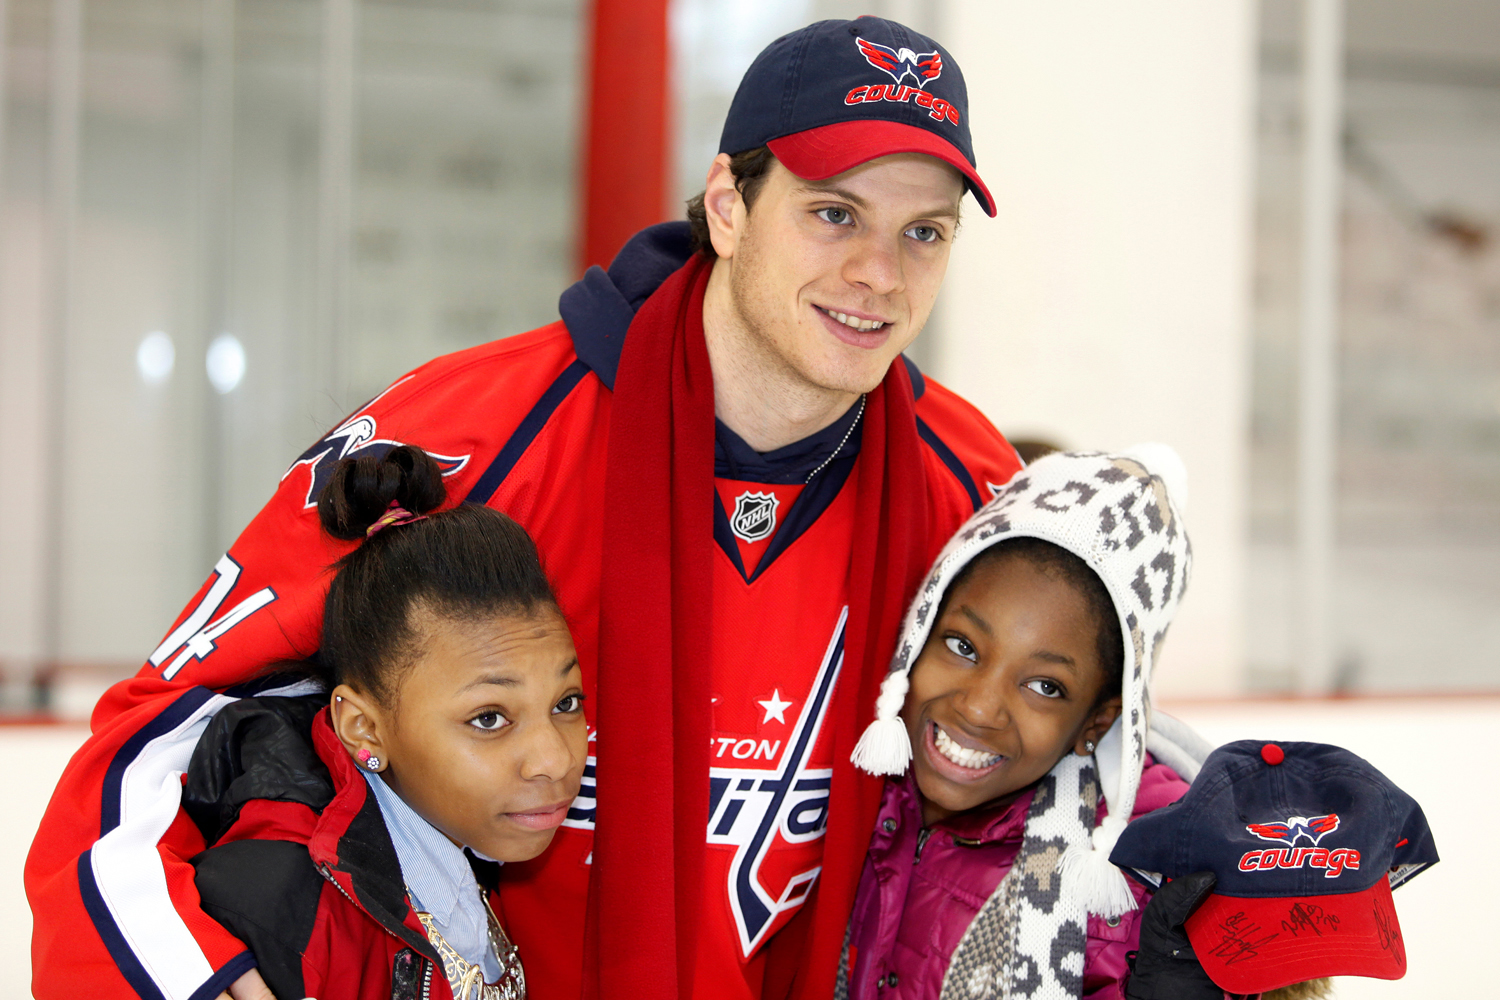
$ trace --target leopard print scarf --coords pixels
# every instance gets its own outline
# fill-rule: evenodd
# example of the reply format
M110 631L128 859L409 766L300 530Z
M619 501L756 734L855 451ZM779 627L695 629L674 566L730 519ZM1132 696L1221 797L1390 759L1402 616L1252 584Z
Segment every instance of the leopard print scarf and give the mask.
M1022 846L1009 872L973 919L952 955L940 994L940 1000L1061 1000L1081 997L1088 916L1078 892L1067 892L1059 862L1069 846L1086 842L1095 825L1100 787L1092 759L1069 753L1039 782L1027 814Z

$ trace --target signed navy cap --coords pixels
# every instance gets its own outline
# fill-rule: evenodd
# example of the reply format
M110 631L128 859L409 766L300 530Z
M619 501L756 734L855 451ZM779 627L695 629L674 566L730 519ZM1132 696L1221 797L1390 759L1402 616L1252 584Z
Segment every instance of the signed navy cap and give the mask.
M1215 984L1231 993L1257 993L1325 976L1356 975L1396 980L1405 974L1407 958L1390 891L1439 860L1421 806L1366 761L1342 748L1315 743L1242 741L1220 747L1209 756L1187 794L1179 802L1133 821L1121 835L1110 860L1150 885L1208 869L1217 876L1214 891L1184 925L1197 957Z
M721 135L720 152L734 154L765 146L795 175L810 180L823 180L881 156L907 152L931 155L955 167L988 216L996 215L993 199L976 170L968 119L967 91L959 67L938 43L896 22L869 16L850 21L821 21L777 39L758 55L738 86Z

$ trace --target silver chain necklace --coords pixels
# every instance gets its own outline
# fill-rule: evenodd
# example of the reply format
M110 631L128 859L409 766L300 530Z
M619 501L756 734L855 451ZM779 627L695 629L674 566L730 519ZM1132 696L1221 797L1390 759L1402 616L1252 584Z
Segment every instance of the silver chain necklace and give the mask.
M859 426L865 407L866 395L862 394L860 398L859 409L854 420L850 424L839 444L822 463L809 474L804 481L804 486L808 483L837 457L857 426Z

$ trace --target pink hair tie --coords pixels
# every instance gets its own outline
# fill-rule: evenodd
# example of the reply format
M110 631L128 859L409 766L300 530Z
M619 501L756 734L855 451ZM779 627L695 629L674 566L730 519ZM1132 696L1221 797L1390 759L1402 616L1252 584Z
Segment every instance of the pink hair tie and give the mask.
M427 519L427 515L415 515L401 506L398 501L393 500L382 515L367 529L366 535L367 539L387 527L404 525Z

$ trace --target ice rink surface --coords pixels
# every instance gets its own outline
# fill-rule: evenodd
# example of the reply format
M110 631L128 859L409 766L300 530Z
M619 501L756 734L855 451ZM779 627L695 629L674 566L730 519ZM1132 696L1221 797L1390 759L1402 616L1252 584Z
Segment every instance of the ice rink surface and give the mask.
M1403 887L1395 896L1409 956L1408 976L1393 983L1353 978L1338 981L1338 1000L1426 1000L1432 997L1481 997L1495 994L1493 905L1500 896L1500 866L1483 854L1500 826L1500 800L1486 781L1494 781L1496 748L1500 746L1500 696L1304 701L1177 702L1162 707L1187 722L1215 744L1241 739L1305 740L1340 745L1362 755L1420 801L1433 830L1443 862ZM0 824L0 969L6 969L0 1000L17 1000L29 996L30 911L25 905L21 873L25 855L55 781L87 732L82 725L0 727L0 769L10 796Z

